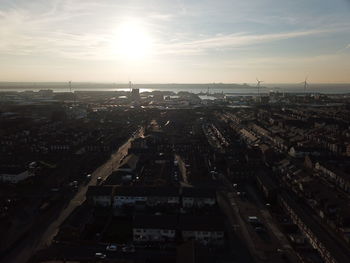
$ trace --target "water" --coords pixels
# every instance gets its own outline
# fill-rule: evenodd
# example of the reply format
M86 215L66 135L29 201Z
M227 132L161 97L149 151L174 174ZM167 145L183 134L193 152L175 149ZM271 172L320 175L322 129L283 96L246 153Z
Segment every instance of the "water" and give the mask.
M185 91L193 93L201 93L205 94L209 91L210 94L216 93L231 94L257 94L258 90L255 84L246 84L242 85L238 84L224 84L216 83L214 84L136 84L131 87L135 88L139 88L141 92L150 92L155 90L166 91L171 91L176 93L181 91ZM69 92L69 88L68 83L58 82L39 83L19 82L0 82L0 91L15 91L19 92L31 90L34 91L38 91L44 89L50 89L56 92ZM72 91L130 91L128 84L89 83L72 83ZM344 84L310 84L306 91L306 92L313 93L336 94L350 93L350 84ZM303 84L264 84L264 86L260 88L260 93L264 94L272 91L284 93L303 93L304 89Z

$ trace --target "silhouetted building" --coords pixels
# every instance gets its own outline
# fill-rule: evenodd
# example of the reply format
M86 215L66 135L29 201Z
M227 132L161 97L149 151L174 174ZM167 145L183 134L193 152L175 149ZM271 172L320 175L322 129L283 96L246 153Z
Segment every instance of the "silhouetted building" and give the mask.
M132 101L137 102L141 101L140 100L140 96L139 89L137 89L133 88L131 92L131 97Z

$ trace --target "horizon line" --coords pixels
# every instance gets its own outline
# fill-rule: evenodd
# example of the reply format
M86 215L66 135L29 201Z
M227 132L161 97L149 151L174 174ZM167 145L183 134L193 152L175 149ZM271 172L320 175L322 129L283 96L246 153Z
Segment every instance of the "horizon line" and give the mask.
M156 82L152 83L148 82L133 83L132 81L132 85L233 85L231 84L237 85L241 85L256 84L256 82L162 82ZM69 83L70 81L0 81L0 84L58 84ZM129 82L106 82L100 81L102 82L96 81L71 81L71 83L82 84L92 84L115 85L129 85ZM350 82L309 82L308 85L320 84L324 85L331 84L339 84L350 85ZM280 84L284 85L297 84L301 84L304 82L264 82L264 85L269 84L273 84L275 85Z

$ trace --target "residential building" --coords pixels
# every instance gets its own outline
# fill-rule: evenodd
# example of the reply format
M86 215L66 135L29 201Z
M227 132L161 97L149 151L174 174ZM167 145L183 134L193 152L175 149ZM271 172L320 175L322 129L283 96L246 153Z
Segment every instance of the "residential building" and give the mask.
M175 241L176 236L177 220L177 216L151 215L135 215L133 222L133 242L171 242Z
M8 169L0 174L0 182L16 184L34 175L32 172L23 168L15 168L11 169Z
M94 206L107 207L111 207L113 199L112 198L114 191L114 187L112 186L89 186L86 195L88 199Z
M181 233L182 238L184 241L195 240L204 245L224 245L224 219L219 216L198 216L184 215L179 217L179 229Z
M182 207L185 208L195 208L195 207L199 208L208 206L212 206L216 205L216 193L215 189L210 188L190 187L183 187L182 190Z
M137 203L143 202L146 206L160 206L164 205L168 206L178 206L180 202L179 189L174 187L175 188L169 187L145 187L137 186L133 187L125 186L118 186L115 188L114 203L114 207L120 208L126 205L133 206Z

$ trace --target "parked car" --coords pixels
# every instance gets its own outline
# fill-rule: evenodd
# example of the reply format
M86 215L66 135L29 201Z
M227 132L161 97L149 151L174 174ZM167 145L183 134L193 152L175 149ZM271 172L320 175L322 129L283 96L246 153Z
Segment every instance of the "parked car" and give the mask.
M130 246L126 246L122 247L122 251L125 253L134 253L135 251L135 247L132 245L128 245Z
M85 184L89 183L92 177L92 175L90 174L88 174L86 175Z
M258 217L256 216L249 216L248 218L248 222L251 223L260 223L260 221Z
M264 232L267 230L265 228L261 227L255 227L255 231L258 232Z
M117 251L117 245L113 244L109 244L106 248L107 251Z
M95 253L95 257L98 258L102 259L106 258L106 254L100 252L96 252L98 253Z
M97 179L97 185L99 185L102 181L102 177L99 176Z

